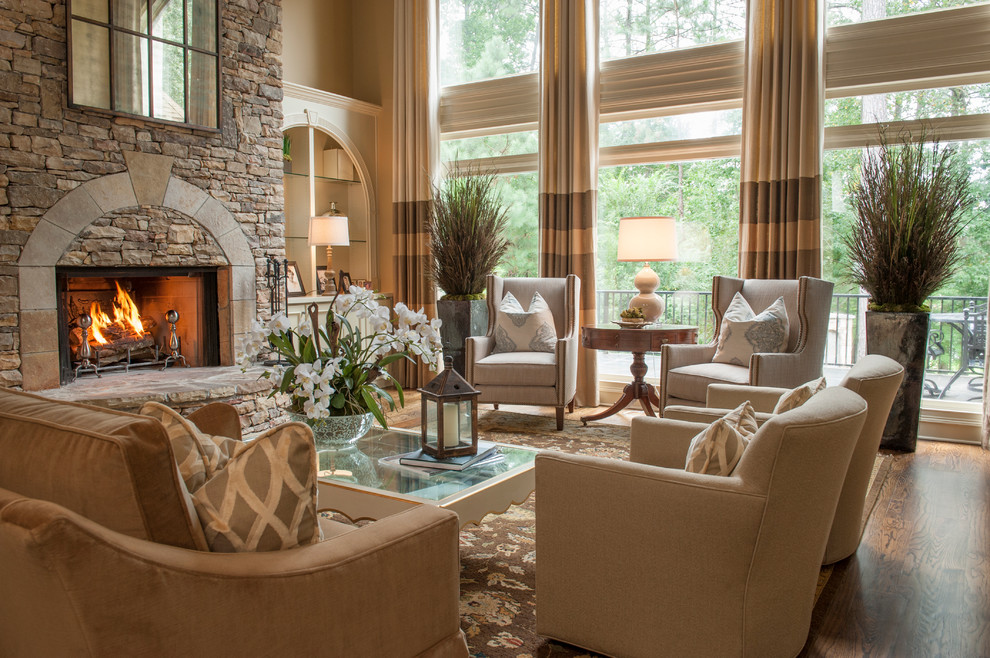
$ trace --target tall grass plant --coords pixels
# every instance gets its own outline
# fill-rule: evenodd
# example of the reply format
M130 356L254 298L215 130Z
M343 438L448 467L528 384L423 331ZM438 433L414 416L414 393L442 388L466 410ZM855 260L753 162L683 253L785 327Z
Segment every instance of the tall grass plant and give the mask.
M956 149L932 139L928 130L916 137L904 131L893 141L881 127L878 146L864 152L860 180L851 187L851 202L857 218L846 244L850 258L850 279L870 294L870 310L894 312L928 311L925 301L952 276L960 261L959 238L966 224L964 214L974 201L969 189L968 177L955 162Z

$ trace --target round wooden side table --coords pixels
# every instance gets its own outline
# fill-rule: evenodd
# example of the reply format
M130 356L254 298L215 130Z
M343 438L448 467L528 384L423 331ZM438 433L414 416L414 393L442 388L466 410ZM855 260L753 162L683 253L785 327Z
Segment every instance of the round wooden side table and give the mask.
M648 370L644 355L648 352L659 352L663 344L696 344L698 327L685 325L648 325L642 328L624 328L606 325L581 327L581 342L584 347L592 349L631 352L634 360L629 368L634 380L625 386L622 396L607 410L580 418L584 424L610 416L625 408L635 400L639 400L644 412L651 416L657 416L652 407L660 408L660 401L655 387L643 379Z

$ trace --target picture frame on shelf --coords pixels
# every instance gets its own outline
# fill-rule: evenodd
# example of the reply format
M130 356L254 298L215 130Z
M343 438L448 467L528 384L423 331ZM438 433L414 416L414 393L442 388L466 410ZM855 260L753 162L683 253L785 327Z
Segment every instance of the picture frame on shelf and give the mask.
M286 268L286 281L287 293L289 297L300 296L304 296L306 292L300 270L296 261L288 261Z
M349 273L344 271L340 271L338 280L339 282L338 289L344 292L347 292L352 284L351 277Z
M327 279L327 269L325 265L316 267L316 276L317 294L323 295L326 289Z

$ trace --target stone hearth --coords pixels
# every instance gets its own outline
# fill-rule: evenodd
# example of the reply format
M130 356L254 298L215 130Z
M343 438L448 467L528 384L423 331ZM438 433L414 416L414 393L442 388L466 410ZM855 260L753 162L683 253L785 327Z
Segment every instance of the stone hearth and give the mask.
M223 402L233 405L241 416L242 431L247 435L258 433L287 420L275 399L269 396L274 383L261 377L263 368L252 368L242 373L240 366L186 369L179 367L162 371L158 369L135 372L118 372L106 374L99 378L88 377L58 388L36 392L51 399L66 400L135 413L145 401L154 401L167 405L185 415L211 402Z

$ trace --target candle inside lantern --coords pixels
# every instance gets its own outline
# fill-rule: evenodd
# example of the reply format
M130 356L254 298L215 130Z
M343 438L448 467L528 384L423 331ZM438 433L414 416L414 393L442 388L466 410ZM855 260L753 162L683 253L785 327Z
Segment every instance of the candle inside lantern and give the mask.
M443 441L445 447L454 447L459 444L458 407L458 403L446 403L442 405L444 410L443 427Z

